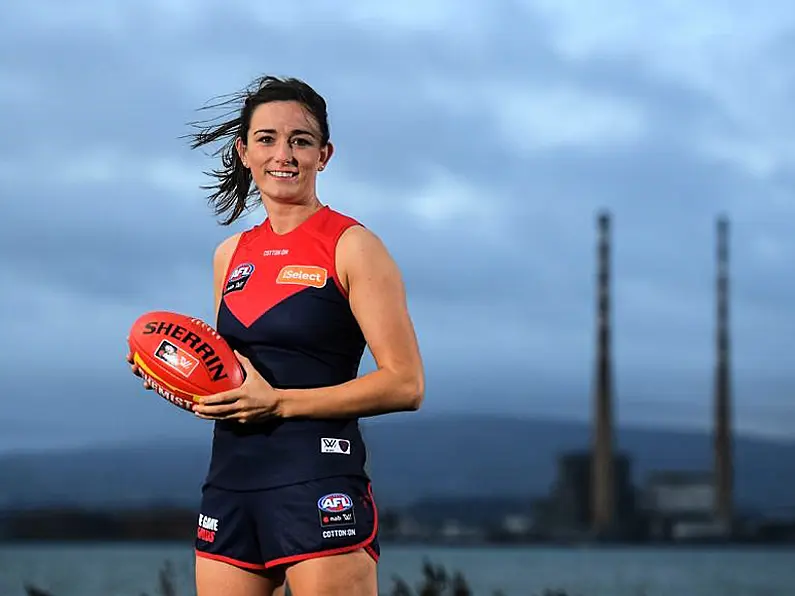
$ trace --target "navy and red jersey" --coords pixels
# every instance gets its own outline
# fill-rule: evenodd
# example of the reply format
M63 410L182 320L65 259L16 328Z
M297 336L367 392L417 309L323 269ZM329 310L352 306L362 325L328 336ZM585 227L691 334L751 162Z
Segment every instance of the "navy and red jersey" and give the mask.
M242 234L229 264L223 286L216 327L231 347L249 359L258 372L275 388L318 388L344 383L357 376L366 341L353 314L335 268L336 245L343 232L359 222L324 206L287 234L275 234L268 219ZM214 428L212 452L206 484L232 490L266 489L341 475L365 477L365 448L357 419L282 419L246 424L230 421L217 421Z

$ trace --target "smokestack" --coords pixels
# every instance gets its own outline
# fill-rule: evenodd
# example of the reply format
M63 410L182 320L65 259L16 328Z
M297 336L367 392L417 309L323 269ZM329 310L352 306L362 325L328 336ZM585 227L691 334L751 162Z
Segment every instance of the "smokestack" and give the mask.
M610 216L608 212L602 212L598 217L598 262L597 285L597 348L594 385L594 423L592 471L592 529L595 534L602 535L610 531L613 523L614 505L612 405L612 376L610 302Z
M717 299L716 356L714 391L714 432L715 514L717 519L729 529L733 515L732 497L733 487L733 469L731 435L731 404L729 316L729 248L728 244L729 224L727 218L722 217L717 219L717 266L716 295Z

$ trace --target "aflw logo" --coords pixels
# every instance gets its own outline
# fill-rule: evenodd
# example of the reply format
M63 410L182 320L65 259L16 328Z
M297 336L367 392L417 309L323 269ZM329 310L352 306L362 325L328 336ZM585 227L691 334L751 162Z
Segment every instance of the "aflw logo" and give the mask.
M351 451L351 446L350 441L342 439L330 438L321 438L321 446L320 444L321 453L332 453L350 455Z

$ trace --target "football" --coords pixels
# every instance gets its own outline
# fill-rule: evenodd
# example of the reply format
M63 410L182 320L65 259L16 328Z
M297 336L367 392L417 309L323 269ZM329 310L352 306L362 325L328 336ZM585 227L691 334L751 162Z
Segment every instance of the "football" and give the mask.
M198 396L208 395L240 387L244 379L244 371L230 346L211 326L197 318L182 314L165 311L152 311L142 315L133 323L128 340L130 352L143 377L160 396L182 409L190 411Z

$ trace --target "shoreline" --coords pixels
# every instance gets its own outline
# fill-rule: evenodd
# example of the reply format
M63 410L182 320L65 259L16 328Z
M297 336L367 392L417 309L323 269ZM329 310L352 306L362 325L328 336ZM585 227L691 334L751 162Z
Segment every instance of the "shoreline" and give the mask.
M420 541L380 540L381 547L417 550L426 549L443 550L504 550L508 551L525 550L582 550L621 551L626 549L657 551L663 550L736 551L784 551L795 550L795 542L679 542L675 543L659 542L587 542L543 542L539 541L506 543L492 542L479 542L453 543L441 541ZM120 546L129 547L151 547L156 546L193 548L193 539L171 539L165 540L151 539L12 539L0 540L0 550L9 547L19 547L36 548L77 546L89 548L99 548Z

